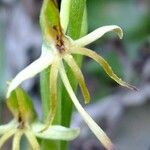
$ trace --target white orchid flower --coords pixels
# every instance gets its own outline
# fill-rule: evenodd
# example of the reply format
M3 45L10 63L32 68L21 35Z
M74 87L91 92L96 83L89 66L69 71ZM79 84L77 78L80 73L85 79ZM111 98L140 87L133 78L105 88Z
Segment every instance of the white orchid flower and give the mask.
M85 100L85 103L89 103L90 97L87 87L85 83L84 77L74 58L74 55L82 55L87 56L91 58L97 62L104 70L108 75L111 78L119 84L130 89L137 89L130 85L119 78L113 71L105 59L101 56L95 52L84 47L100 38L104 35L109 32L114 32L118 35L121 40L123 36L123 31L119 26L113 25L104 26L99 28L87 35L77 40L73 40L64 33L66 32L69 19L69 10L67 14L63 8L68 1L64 0L62 4L61 12L60 16L61 16L60 20L61 26L53 26L53 29L47 28L48 29L43 28L43 32L45 32L44 42L43 42L41 55L38 59L28 66L23 70L13 79L8 88L7 97L9 97L12 91L17 87L24 81L35 76L46 68L51 66L50 79L50 91L51 107L49 116L49 120L46 126L43 131L48 128L51 124L54 118L56 110L57 102L57 78L59 73L60 75L65 87L67 90L75 106L87 124L92 131L104 146L107 149L112 150L114 147L110 140L104 132L83 109L73 91L63 66L64 62L68 64L74 74L75 78L78 82ZM45 23L42 24L46 25L45 20L40 19ZM43 7L42 13L44 13L44 9ZM65 18L63 18L63 14L65 14ZM52 4L51 0L49 4Z
M88 98L85 99L88 101L89 96L85 83L83 76L80 69L76 63L73 57L73 54L84 55L89 57L93 59L102 66L106 73L114 80L120 85L131 89L135 89L135 87L130 85L119 78L113 71L107 62L104 58L93 51L84 47L93 42L99 38L100 38L105 34L109 32L114 31L121 38L123 37L123 33L121 28L115 25L110 25L108 26L100 27L91 33L75 41L66 35L64 35L62 44L58 46L57 43L47 44L49 43L43 43L41 56L31 64L28 66L17 75L12 81L9 86L7 94L7 98L9 97L10 93L24 81L33 77L37 74L44 70L46 68L50 66L57 66L53 68L58 68L59 64L64 61L70 66L75 76L79 82L79 84L82 90L84 96ZM57 77L57 73L56 71L56 75Z

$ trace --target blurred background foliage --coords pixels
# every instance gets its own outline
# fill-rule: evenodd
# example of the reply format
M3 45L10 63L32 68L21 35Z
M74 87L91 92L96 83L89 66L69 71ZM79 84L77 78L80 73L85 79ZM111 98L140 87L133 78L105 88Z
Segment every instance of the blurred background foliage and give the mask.
M150 146L150 125L149 127L150 121L150 102L149 104L150 96L150 26L150 1L148 0L87 0L88 22L89 32L101 26L106 25L115 24L121 26L124 32L124 36L123 40L119 40L115 35L116 34L109 33L88 47L96 51L104 57L109 62L113 69L118 75L131 84L136 85L139 90L138 92L130 91L120 87L110 79L98 65L88 58L84 58L84 61L82 69L84 73L88 87L90 91L92 99L92 105L87 106L86 108L91 115L96 119L107 132L118 147L119 150L149 150ZM39 12L42 0L0 0L0 101L3 100L6 90L6 79L9 80L19 71L38 57L40 53L41 37L38 20ZM74 113L72 124L72 126L80 126L82 135L76 140L71 143L70 150L99 150L99 142L91 135L82 121L78 114ZM39 87L38 77L37 77L23 85L26 90L30 93L35 101L35 106L41 116L40 108ZM4 123L8 119L3 116L9 115L4 106L2 110L2 102L0 102L0 117L3 113L2 119ZM78 92L79 98L80 96L80 92Z

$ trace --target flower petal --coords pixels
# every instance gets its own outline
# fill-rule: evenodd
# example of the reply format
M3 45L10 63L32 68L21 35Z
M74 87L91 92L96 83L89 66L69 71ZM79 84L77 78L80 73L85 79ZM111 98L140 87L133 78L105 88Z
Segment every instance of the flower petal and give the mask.
M67 63L70 67L74 74L76 79L78 80L80 87L82 91L83 97L84 95L85 103L89 103L90 101L90 95L85 82L84 77L80 69L76 63L74 59L71 55L66 55L64 58Z
M93 59L99 64L102 66L105 71L109 76L111 78L116 81L116 82L122 86L126 87L133 90L137 90L136 87L133 86L125 82L118 77L117 76L113 71L112 69L104 58L99 55L95 52L89 49L85 48L75 48L70 51L74 54L78 54L87 56Z
M25 134L33 150L40 150L40 146L34 134L33 135L33 131L32 131L28 129L28 130L25 131Z
M13 145L12 150L20 150L20 141L23 134L23 132L21 131L17 131L17 132L14 136L13 143L12 147Z
M60 69L60 75L63 82L66 88L66 89L68 92L76 108L79 112L89 127L95 135L100 141L104 146L106 149L111 150L115 147L113 145L112 143L108 137L105 133L88 114L83 108L79 102L76 96L75 95L73 90L70 84L65 71L63 65L62 65Z
M4 134L5 133L11 129L16 127L16 122L17 121L13 120L12 121L5 125L1 125L0 128L0 135Z
M64 0L61 2L60 17L61 28L62 27L64 33L66 33L69 21L69 16L71 0Z
M50 77L50 112L49 112L45 128L41 131L41 132L47 129L48 129L48 128L52 123L56 113L57 105L57 82L58 72L59 60L60 62L59 58L57 59L56 57L56 62L55 60L51 66Z
M120 38L121 40L123 36L123 32L122 30L119 26L113 25L107 25L109 26L104 26L97 29L85 36L79 39L74 41L74 44L80 46L85 46L95 41L100 38L106 33L112 31L116 32L117 34Z
M49 52L51 51L46 50L43 45L42 53L39 59L36 60L31 64L24 69L13 79L8 88L7 94L7 98L9 97L12 91L24 81L30 78L31 78L46 68L50 65L51 65L51 64L53 60L53 55Z
M12 129L8 131L0 138L0 149L1 149L5 142L12 136L13 136L13 135L16 131L16 129Z
M43 132L40 132L42 128L43 129L45 126L45 125L40 123L36 123L32 125L32 129L35 135L39 138L45 139L60 140L65 140L67 141L75 139L79 134L80 130L79 132L79 129L74 129L63 127L64 126L54 125L50 126L48 129Z

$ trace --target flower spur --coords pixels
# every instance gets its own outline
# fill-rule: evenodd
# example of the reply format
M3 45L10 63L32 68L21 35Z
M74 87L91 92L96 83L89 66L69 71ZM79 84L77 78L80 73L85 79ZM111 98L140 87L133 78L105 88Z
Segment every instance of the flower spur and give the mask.
M113 145L110 140L107 136L102 130L84 110L80 104L73 91L69 81L66 74L64 67L64 60L68 64L78 82L85 100L85 103L89 103L90 97L88 90L85 83L84 77L74 58L73 59L74 54L77 55L84 55L89 57L93 59L102 66L106 73L115 81L122 86L132 89L136 89L136 88L128 84L119 78L113 71L105 59L93 51L84 47L85 46L93 42L104 35L105 33L113 31L121 38L123 37L123 33L121 28L115 25L111 25L102 27L97 29L91 33L77 40L72 39L65 34L67 28L68 16L66 19L65 17L66 23L61 16L60 21L59 20L59 13L55 6L54 2L51 0L45 0L43 6L41 13L41 25L43 33L43 39L42 52L40 58L35 61L19 73L12 81L8 89L7 96L8 98L12 91L24 81L34 76L38 73L50 66L51 66L50 77L50 91L51 107L48 119L49 120L46 126L43 131L48 128L51 124L55 115L57 103L57 79L59 74L75 106L82 116L90 128L104 146L105 148L109 149L113 149ZM51 15L45 16L46 9L50 9L52 8L51 12L54 11L56 12L56 18L54 22L49 22L48 19L51 20ZM63 10L61 7L61 14L63 14ZM64 26L63 22L65 22ZM50 6L52 7L47 7Z

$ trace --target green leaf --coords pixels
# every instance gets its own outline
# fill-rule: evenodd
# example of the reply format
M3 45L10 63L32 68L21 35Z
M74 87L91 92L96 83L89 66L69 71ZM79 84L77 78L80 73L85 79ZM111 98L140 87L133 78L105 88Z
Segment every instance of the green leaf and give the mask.
M32 127L33 131L37 137L44 139L57 140L65 140L67 141L75 139L79 134L80 130L78 129L74 129L68 128L58 125L53 125L48 128L48 129L43 132L40 132L42 128L43 129L45 126L46 125L39 123L34 123Z

